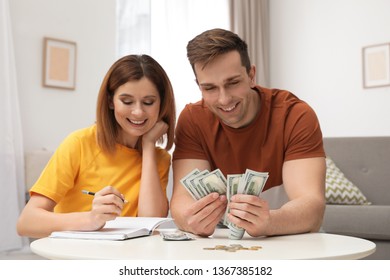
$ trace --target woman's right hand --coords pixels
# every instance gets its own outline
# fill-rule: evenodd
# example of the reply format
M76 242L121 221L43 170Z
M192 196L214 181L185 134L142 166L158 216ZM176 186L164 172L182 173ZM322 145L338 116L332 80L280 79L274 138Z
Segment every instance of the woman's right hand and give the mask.
M112 220L121 215L122 210L125 202L124 196L115 188L111 186L107 186L99 191L95 193L94 198L92 204L92 210L90 211L91 225L92 226L91 230L97 230L103 227L107 221Z
M22 236L26 236L34 238L40 238L49 236L54 231L76 230L89 231L99 230L103 227L107 221L112 220L121 214L124 203L124 197L118 190L110 186L104 188L95 194L92 204L92 210L88 212L79 212L59 213L53 212L57 202L47 197L34 192L23 210L18 220L17 227L18 234Z

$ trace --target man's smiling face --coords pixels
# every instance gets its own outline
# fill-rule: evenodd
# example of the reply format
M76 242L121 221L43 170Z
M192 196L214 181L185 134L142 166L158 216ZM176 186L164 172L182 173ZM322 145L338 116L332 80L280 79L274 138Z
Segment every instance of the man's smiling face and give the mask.
M220 118L222 122L231 127L236 128L247 126L255 117L258 111L259 102L257 92L252 89L255 85L254 79L255 69L253 65L248 75L246 68L242 65L239 53L236 51L232 51L217 57L205 66L202 64L196 63L194 67L196 74L198 84L205 104L216 116Z

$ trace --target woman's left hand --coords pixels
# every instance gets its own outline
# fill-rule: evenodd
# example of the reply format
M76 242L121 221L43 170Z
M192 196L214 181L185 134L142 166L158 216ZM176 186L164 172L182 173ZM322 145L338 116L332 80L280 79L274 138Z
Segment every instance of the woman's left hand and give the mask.
M168 124L162 121L158 121L149 131L142 136L142 140L144 144L145 143L151 142L154 145L158 139L162 136L167 133L168 128Z

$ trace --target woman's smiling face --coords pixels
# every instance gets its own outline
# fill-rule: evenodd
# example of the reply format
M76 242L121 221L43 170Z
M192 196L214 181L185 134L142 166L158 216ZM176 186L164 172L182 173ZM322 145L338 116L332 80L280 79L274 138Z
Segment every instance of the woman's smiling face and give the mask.
M122 85L115 91L112 102L115 118L120 127L119 141L124 145L128 147L134 148L137 142L138 138L150 130L155 125L159 118L160 102L161 102L159 93L156 87L150 80L144 77L139 80L128 82Z

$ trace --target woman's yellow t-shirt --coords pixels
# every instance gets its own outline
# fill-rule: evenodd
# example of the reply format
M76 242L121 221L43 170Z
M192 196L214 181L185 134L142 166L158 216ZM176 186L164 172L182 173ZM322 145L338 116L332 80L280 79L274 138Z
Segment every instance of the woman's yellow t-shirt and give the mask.
M142 164L142 158L139 151L118 144L116 153L112 156L102 152L96 141L96 125L73 132L64 140L55 152L37 181L30 190L30 194L37 193L43 195L58 203L53 211L62 213L88 211L91 209L93 196L82 194L82 190L87 190L95 193L106 186L112 186L119 190L125 197L128 202L124 206L122 213L123 216L136 216L137 214ZM156 147L157 163L161 186L164 192L166 192L171 156L166 150Z

